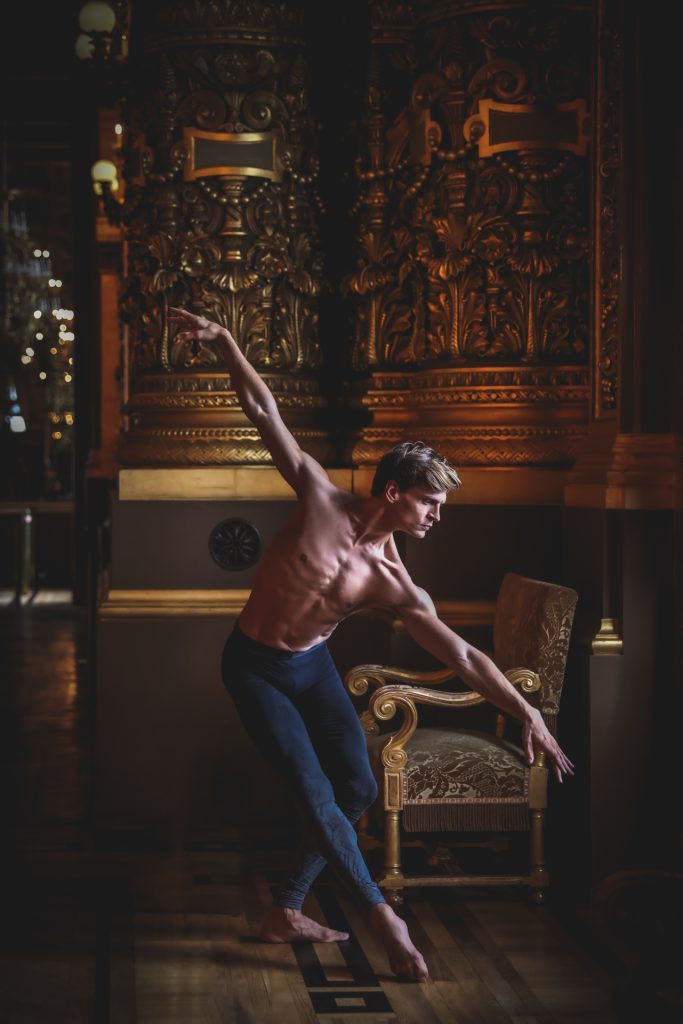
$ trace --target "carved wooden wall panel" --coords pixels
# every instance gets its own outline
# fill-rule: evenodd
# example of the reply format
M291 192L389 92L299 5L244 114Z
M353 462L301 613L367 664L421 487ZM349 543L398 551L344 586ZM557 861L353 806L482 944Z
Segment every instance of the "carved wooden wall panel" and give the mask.
M324 460L329 456L326 435L315 426L315 410L323 404L315 379L320 356L317 334L317 296L320 288L322 259L317 237L316 218L320 204L314 185L318 170L308 99L308 81L301 34L301 14L295 5L254 0L217 0L211 3L136 4L131 55L135 76L126 121L126 201L124 213L128 269L123 303L129 334L127 379L129 424L121 450L123 464L262 462L270 459L257 434L240 411L216 349L205 343L176 342L167 322L168 305L183 306L226 324L250 361L262 372L300 444Z
M372 50L368 81L364 144L358 158L358 264L344 284L358 302L354 366L366 375L356 397L373 412L372 421L356 441L352 454L357 463L374 462L387 445L405 436L430 441L459 464L571 464L586 428L589 408L590 291L590 181L588 104L591 93L591 4L478 3L473 0L424 0L414 3L374 2Z
M595 185L594 286L593 413L595 420L617 418L620 340L619 304L622 273L622 191L620 181L622 160L623 44L620 21L620 4L611 0L601 0L598 4L596 75Z

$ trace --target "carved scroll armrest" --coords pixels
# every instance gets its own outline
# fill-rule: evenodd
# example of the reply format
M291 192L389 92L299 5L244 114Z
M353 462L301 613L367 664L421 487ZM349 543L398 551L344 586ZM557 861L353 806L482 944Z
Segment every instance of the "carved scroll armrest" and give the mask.
M419 687L395 685L383 685L373 693L369 702L369 712L377 720L382 721L391 720L399 707L403 712L403 721L401 726L382 749L381 759L386 768L404 768L407 758L404 747L417 728L418 720L417 703L448 707L468 707L486 702L486 698L472 691L460 693L445 693ZM512 684L520 686L524 693L536 692L540 687L540 676L529 669L517 668L508 670L504 673Z
M370 664L361 664L349 670L345 677L345 684L350 693L356 696L361 696L365 694L370 686L377 688L385 685L388 680L416 685L424 684L435 686L454 678L457 674L451 669L445 669L429 672L410 671L395 667Z
M455 670L446 668L441 670L429 672L410 671L394 667L369 664L362 664L350 669L345 676L345 683L350 693L356 696L363 696L370 686L377 688L386 685L389 680L417 686L424 684L435 686L455 678L457 674ZM524 693L531 693L540 689L540 678L537 673L525 668L508 669L504 674L513 685L519 685ZM470 706L484 702L485 698L473 691L461 694L447 694L446 696L458 698L453 702L460 706Z

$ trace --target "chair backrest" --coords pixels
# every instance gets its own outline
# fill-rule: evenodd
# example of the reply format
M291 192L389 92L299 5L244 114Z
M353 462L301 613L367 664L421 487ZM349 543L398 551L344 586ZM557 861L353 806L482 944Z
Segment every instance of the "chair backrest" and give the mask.
M531 696L531 702L538 706L549 725L553 725L558 713L571 631L578 594L571 589L509 573L504 577L497 597L494 620L494 660L501 672L516 667L528 668L540 674L541 690Z

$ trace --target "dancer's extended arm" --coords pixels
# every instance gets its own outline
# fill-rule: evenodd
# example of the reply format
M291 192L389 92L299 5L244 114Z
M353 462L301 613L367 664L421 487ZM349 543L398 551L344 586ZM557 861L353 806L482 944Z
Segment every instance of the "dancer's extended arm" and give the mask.
M470 645L437 618L432 601L425 592L416 587L416 600L397 609L407 630L419 644L446 665L454 670L465 683L503 711L521 722L523 746L529 763L533 762L535 750L545 751L552 763L557 780L562 781L563 775L572 775L574 767L547 728L539 711L530 705L487 655Z
M183 309L170 307L169 322L176 325L178 340L196 338L203 341L212 341L219 346L240 404L245 414L257 429L277 468L285 479L296 492L300 493L313 481L328 480L327 475L320 465L310 456L303 452L281 418L275 399L257 371L244 356L230 333L225 327Z

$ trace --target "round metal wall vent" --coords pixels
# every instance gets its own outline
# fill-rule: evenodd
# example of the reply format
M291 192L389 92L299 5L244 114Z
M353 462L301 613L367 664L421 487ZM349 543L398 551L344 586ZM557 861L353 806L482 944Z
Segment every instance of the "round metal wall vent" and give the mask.
M261 548L261 540L257 529L250 523L243 519L237 518L232 518L221 521L212 531L209 540L209 551L215 562L224 569L234 571L244 570L254 565L260 556Z

